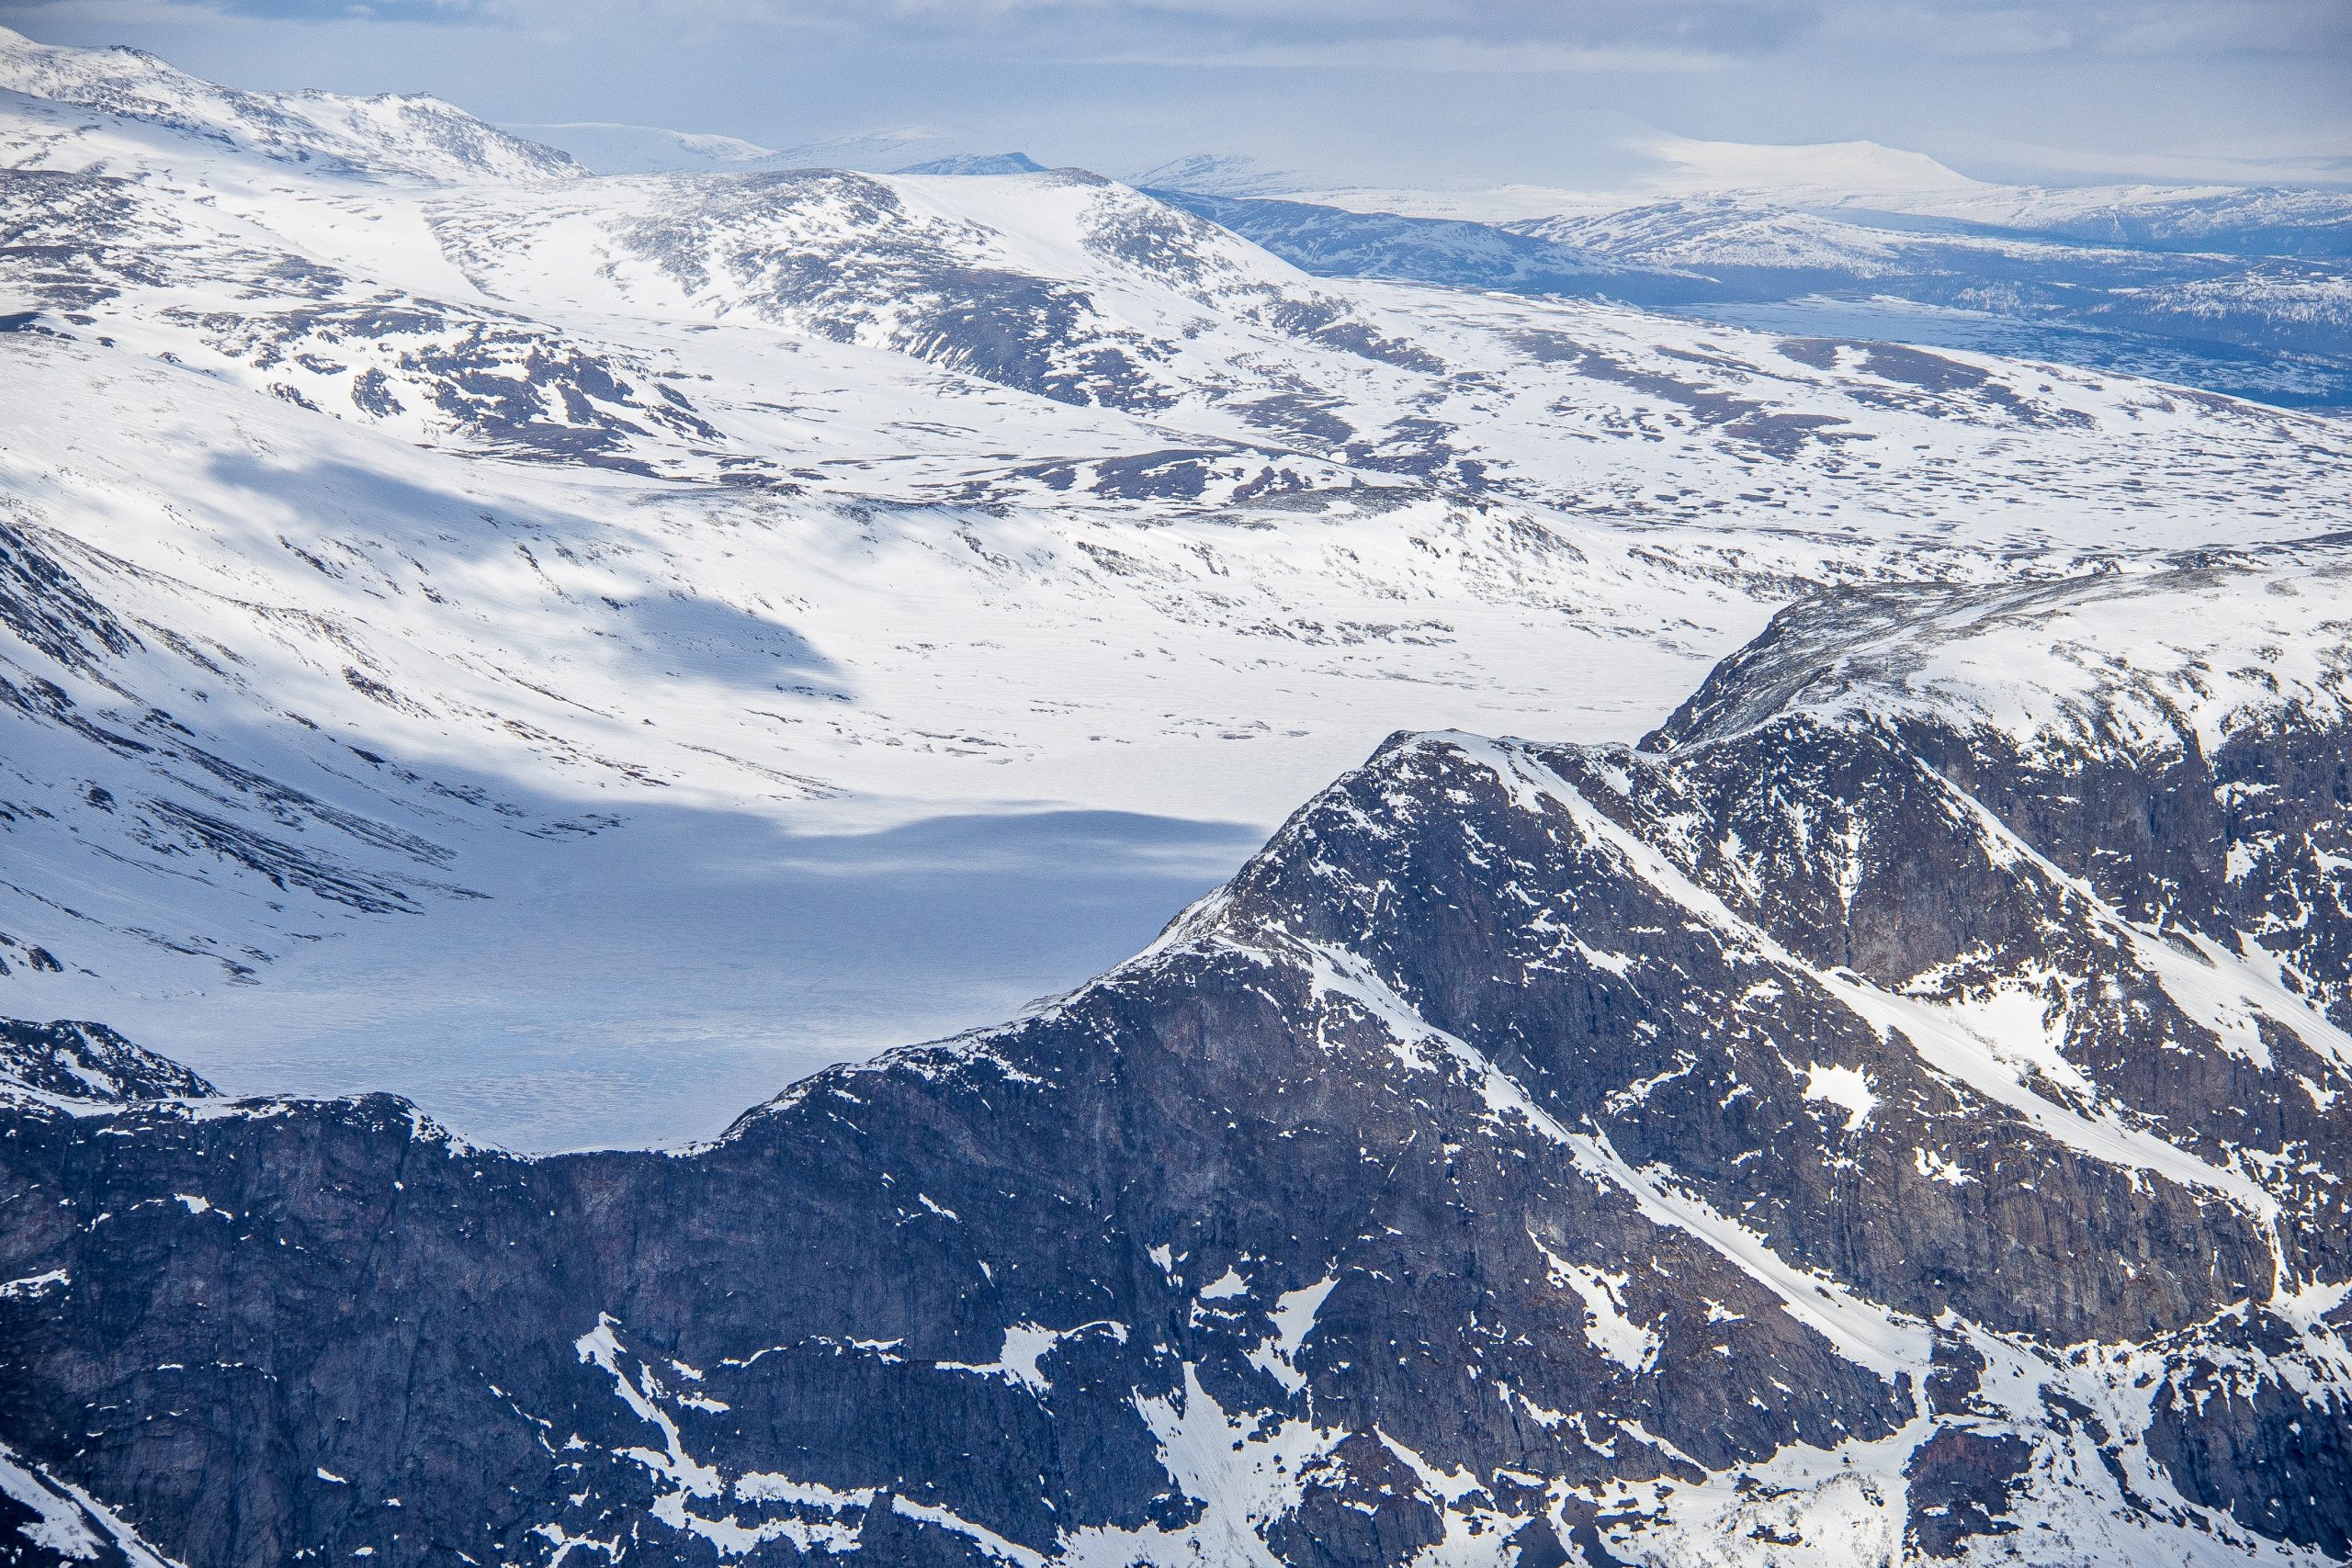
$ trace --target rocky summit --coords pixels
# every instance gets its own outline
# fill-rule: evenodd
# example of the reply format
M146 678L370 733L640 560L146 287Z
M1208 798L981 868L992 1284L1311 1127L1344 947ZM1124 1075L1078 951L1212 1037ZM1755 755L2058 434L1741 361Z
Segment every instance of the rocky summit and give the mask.
M2352 1074L2352 554L2325 545L2190 558L2051 582L1844 590L1800 600L1639 745L1563 746L1445 733L1400 735L1298 811L1243 871L1132 960L1008 1024L815 1075L694 1148L526 1158L465 1143L393 1098L232 1100L93 1025L10 1026L0 1176L0 1558L32 1563L699 1564L1751 1564L2311 1562L2352 1555L2352 1135L2342 1103Z

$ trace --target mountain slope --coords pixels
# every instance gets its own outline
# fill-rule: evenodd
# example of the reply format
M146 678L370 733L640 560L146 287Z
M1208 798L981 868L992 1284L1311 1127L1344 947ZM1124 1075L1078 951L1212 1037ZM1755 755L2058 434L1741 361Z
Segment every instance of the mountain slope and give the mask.
M1146 187L1148 193L1260 243L1308 273L1323 276L1375 277L1457 287L1599 296L1646 303L1673 303L1705 292L1707 280L1658 268L1626 265L1510 229L1464 220L1369 212L1264 197L1238 197L1194 191Z
M910 165L897 172L909 175L989 175L1046 173L1046 167L1025 154L1017 152L989 154L966 153L931 159Z
M1010 1025L812 1077L695 1151L524 1160L466 1146L393 1100L17 1104L0 1156L27 1203L5 1215L7 1443L51 1489L71 1483L179 1560L236 1564L302 1552L371 1558L1068 1563L2299 1562L2347 1554L2346 1132L2330 1110L2351 1079L2351 815L2341 777L2352 684L2341 550L2317 549L2041 585L1837 594L1791 611L1641 749L1402 735L1300 811L1243 873L1130 963ZM173 1414L236 1410L228 1428Z

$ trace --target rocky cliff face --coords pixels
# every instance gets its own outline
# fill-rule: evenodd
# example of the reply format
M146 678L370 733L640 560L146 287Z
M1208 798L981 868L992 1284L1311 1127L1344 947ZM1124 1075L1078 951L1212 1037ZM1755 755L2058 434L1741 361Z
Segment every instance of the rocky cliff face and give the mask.
M153 1552L192 1566L319 1561L1212 1564L2306 1562L2352 1553L2347 1085L2352 1083L2351 648L2341 554L2319 551L2028 588L1874 591L1792 610L1640 747L1568 748L1452 735L1400 736L1302 809L1246 870L1131 962L1012 1024L809 1078L695 1150L524 1159L458 1142L395 1100L222 1101L196 1082L16 1079L0 1139L0 1476L28 1562Z

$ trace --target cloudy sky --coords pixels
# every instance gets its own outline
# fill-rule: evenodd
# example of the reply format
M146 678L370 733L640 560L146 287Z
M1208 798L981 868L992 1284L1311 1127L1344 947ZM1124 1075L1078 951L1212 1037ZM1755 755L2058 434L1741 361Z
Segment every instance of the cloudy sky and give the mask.
M0 0L0 20L47 42L139 44L200 73L243 86L433 91L503 123L610 120L730 134L780 148L900 131L921 135L924 150L1011 150L1124 174L1195 150L1244 154L1335 181L1450 185L1607 183L1647 127L1689 138L1772 142L1870 140L1921 151L1980 176L2352 179L2352 0Z

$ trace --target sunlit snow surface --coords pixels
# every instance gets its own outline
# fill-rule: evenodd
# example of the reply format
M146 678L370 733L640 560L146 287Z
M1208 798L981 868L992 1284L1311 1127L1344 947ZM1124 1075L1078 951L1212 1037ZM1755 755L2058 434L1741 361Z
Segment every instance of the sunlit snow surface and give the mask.
M533 1148L702 1135L815 1065L994 1019L1137 949L1314 790L1398 728L1621 739L1647 730L1781 604L1819 583L2059 575L2151 553L2317 536L2352 524L2352 440L2342 426L2137 381L1985 357L1782 339L1605 307L1315 278L1123 186L1071 175L885 178L818 173L588 179L448 110L222 96L141 58L0 48L0 194L14 248L0 254L1 804L0 1014L102 1018L237 1090L395 1089L470 1134Z

